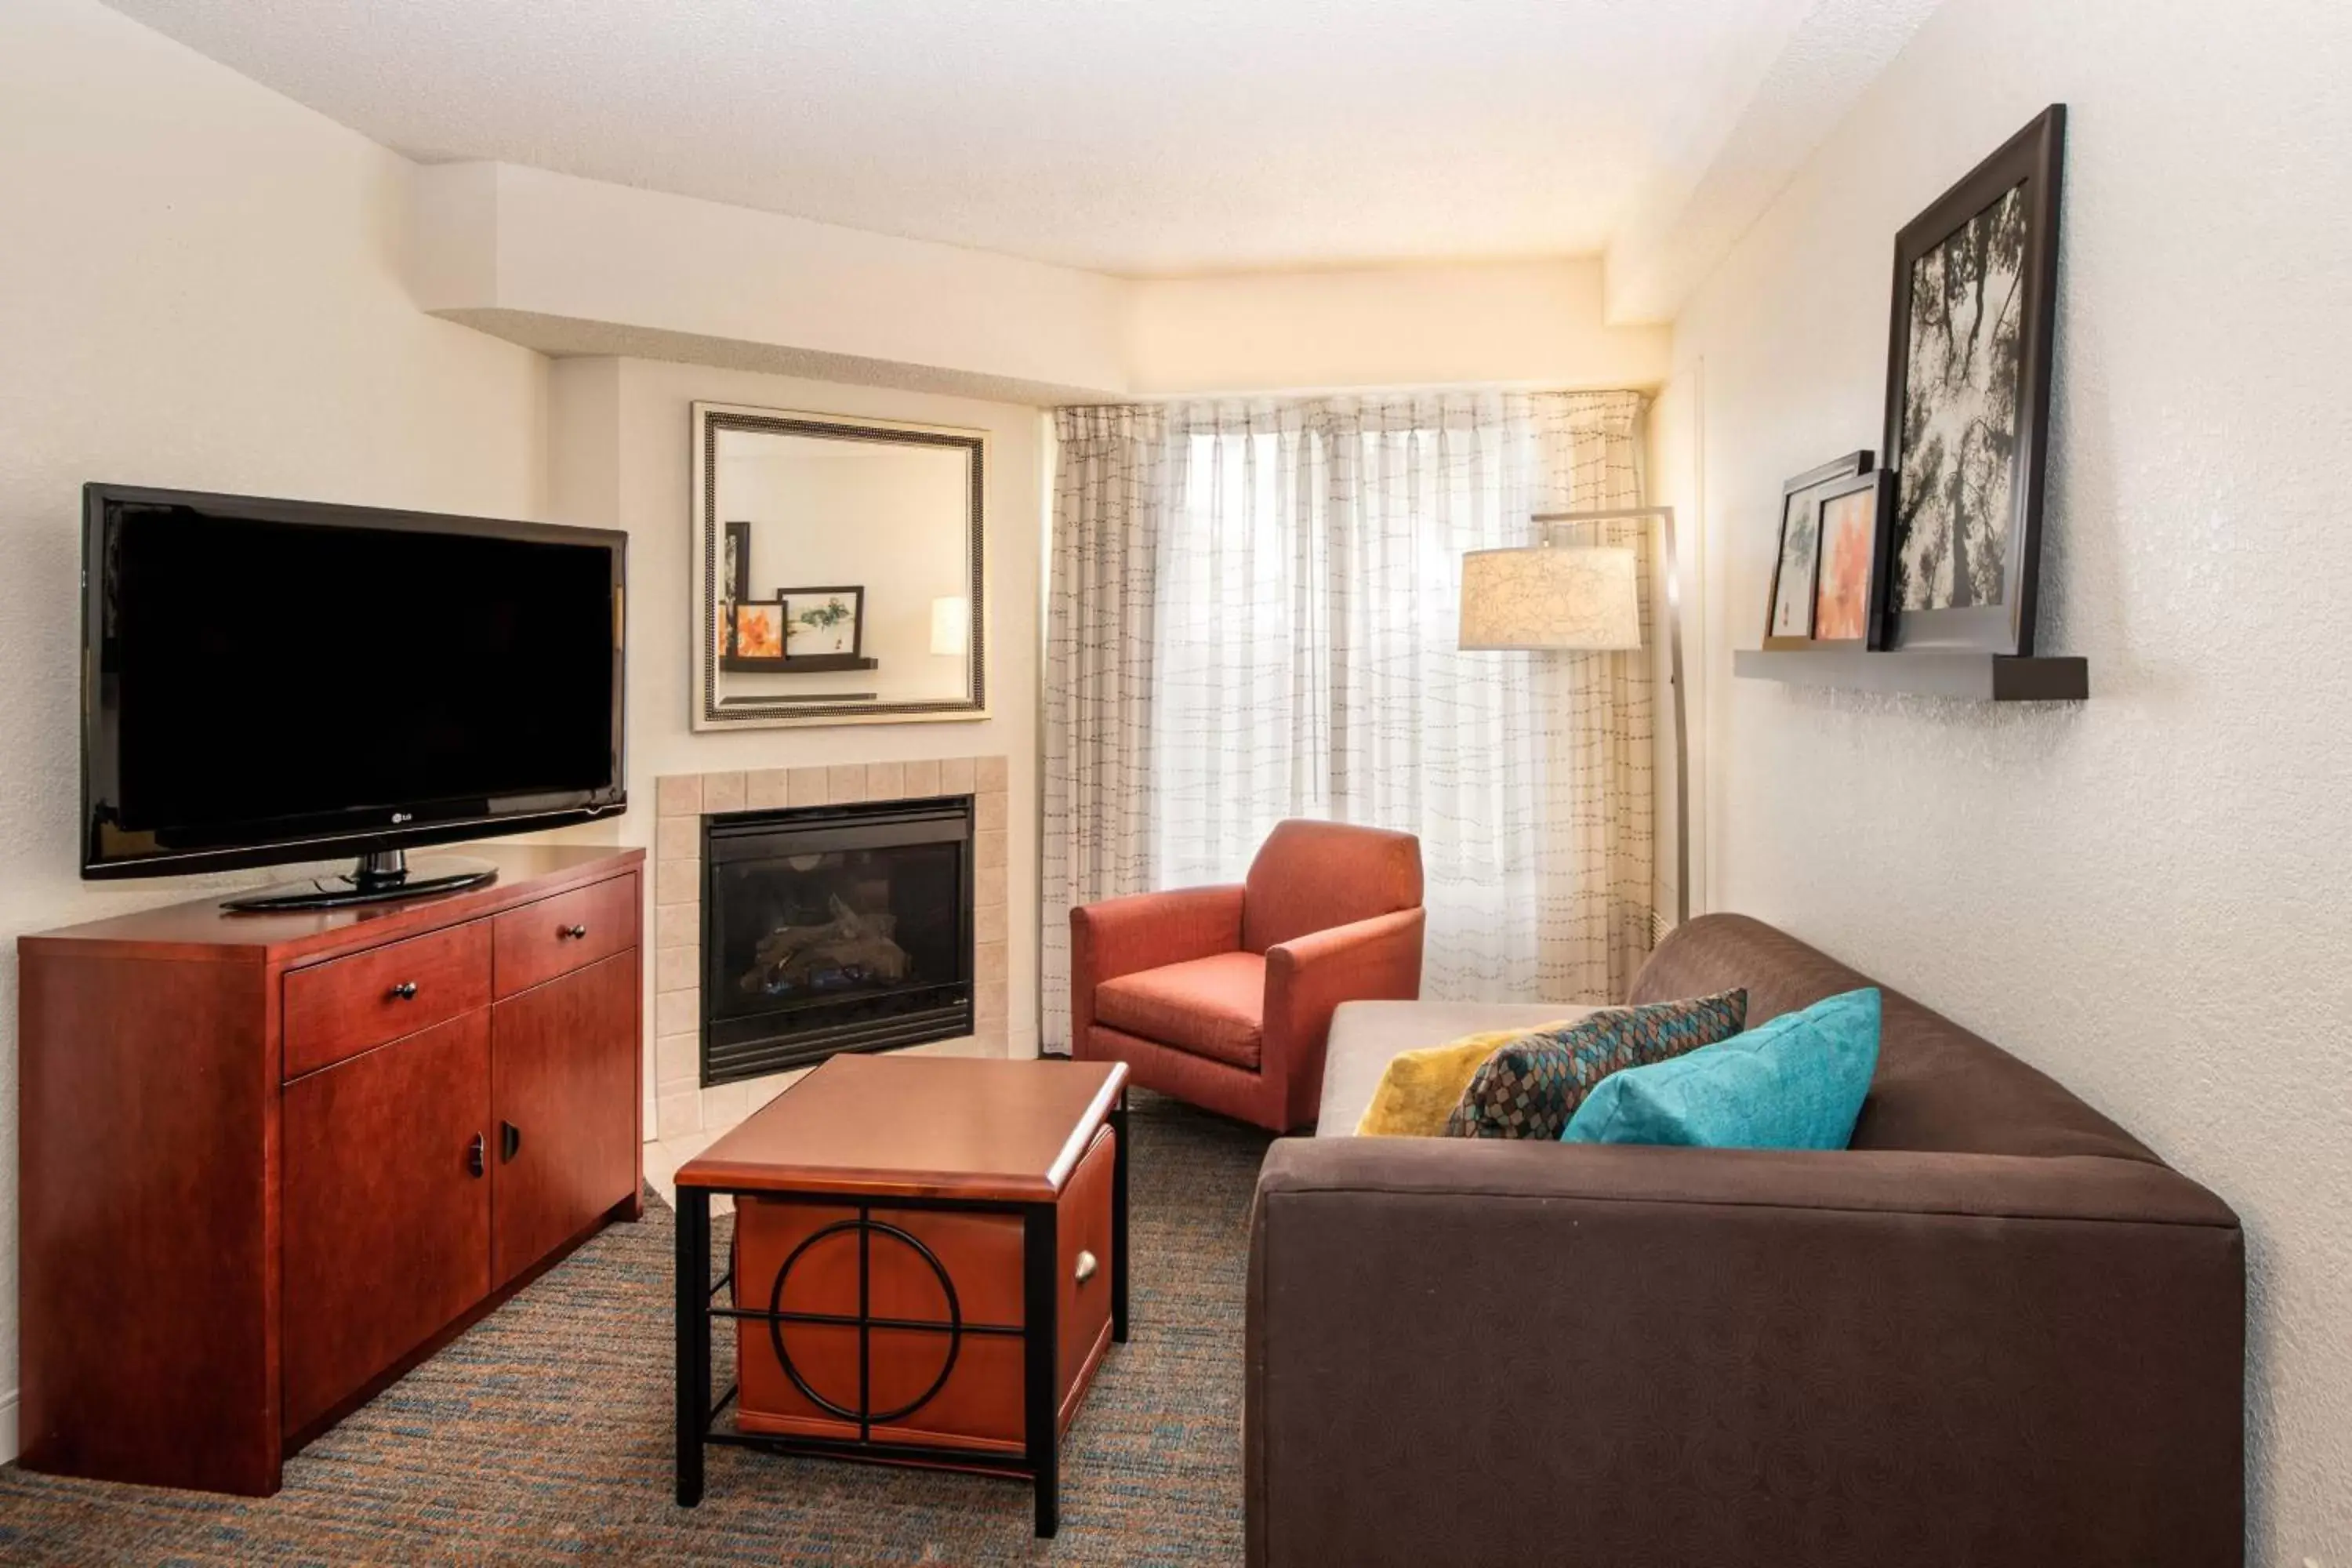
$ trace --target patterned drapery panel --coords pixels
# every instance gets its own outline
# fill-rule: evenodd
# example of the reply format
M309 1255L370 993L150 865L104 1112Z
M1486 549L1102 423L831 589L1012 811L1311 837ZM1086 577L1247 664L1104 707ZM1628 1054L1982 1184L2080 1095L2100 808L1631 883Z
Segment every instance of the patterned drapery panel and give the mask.
M1041 1044L1050 1051L1068 1048L1069 910L1090 901L1149 889L1151 866L1152 700L1156 663L1156 588L1162 522L1171 503L1163 414L1150 407L1061 408L1055 415L1056 462L1045 659L1041 933Z
M1067 910L1076 903L1153 888L1237 880L1270 826L1287 816L1328 817L1412 831L1423 840L1430 922L1423 994L1433 997L1591 1001L1622 997L1649 945L1652 899L1652 687L1647 653L1465 653L1455 648L1461 554L1470 550L1538 542L1534 512L1636 506L1638 395L1492 393L1061 410L1047 649L1043 1019L1047 1048L1067 1046ZM1588 525L1561 542L1628 544L1638 552L1647 641L1653 526L1636 520Z

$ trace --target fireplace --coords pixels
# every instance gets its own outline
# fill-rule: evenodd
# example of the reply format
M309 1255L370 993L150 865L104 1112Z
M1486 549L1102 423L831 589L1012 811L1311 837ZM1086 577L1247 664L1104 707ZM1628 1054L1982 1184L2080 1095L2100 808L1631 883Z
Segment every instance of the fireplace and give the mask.
M706 1088L811 1065L838 1052L878 1050L973 1034L974 801L961 796L707 816L703 820L701 1083Z

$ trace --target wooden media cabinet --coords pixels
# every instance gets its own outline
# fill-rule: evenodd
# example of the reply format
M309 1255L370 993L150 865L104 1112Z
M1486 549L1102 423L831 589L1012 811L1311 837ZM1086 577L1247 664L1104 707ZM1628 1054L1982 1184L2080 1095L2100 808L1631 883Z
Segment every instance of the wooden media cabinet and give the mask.
M281 1462L614 1218L636 1218L641 1197L641 850L588 847L500 846L475 847L500 868L496 882L446 896L307 913L225 914L215 900L184 903L20 939L21 1464L35 1471L261 1496L278 1489Z

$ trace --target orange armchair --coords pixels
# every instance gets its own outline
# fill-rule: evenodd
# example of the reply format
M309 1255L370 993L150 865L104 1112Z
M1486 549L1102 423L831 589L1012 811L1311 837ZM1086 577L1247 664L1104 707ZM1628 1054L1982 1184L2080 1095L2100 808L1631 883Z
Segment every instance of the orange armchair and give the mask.
M1319 1103L1327 1034L1333 1011L1342 1000L1418 998L1425 919L1418 840L1410 835L1339 824L1292 820L1278 824L1255 858L1244 884L1133 895L1072 910L1072 1019L1073 1054L1079 1059L1124 1061L1136 1083L1279 1133L1309 1124Z

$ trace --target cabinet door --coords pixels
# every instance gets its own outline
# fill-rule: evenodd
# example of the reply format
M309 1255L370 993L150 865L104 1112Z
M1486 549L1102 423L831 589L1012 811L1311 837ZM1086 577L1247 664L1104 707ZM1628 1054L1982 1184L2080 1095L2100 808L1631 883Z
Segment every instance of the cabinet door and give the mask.
M638 1176L638 952L634 948L496 1004L492 1010L492 1092L496 1163L493 1200L493 1274L501 1287L634 1192Z
M490 1028L488 1010L478 1010L293 1081L284 1089L282 1115L283 1334L282 1429L290 1433L313 1420L473 1306L489 1289L490 1184L485 1177L490 1121ZM474 1160L477 1139L485 1140L483 1163Z

